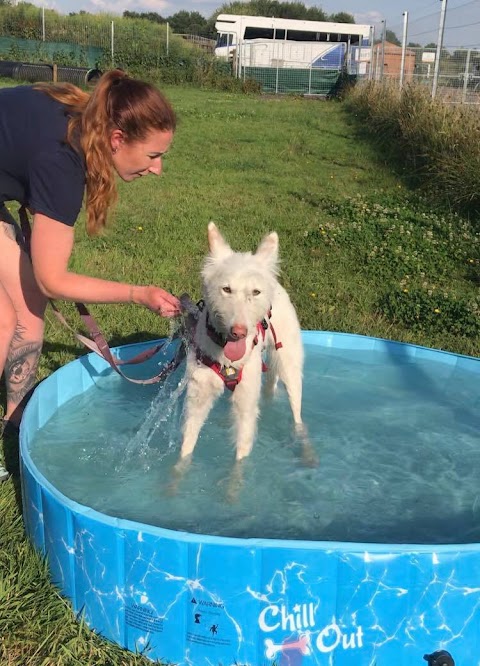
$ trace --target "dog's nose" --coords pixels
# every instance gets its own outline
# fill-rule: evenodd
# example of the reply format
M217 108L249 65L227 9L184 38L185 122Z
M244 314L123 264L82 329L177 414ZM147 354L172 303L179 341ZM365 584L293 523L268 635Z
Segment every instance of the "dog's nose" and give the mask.
M247 335L247 327L243 325L239 324L235 324L230 328L230 333L233 339L238 340L245 338Z

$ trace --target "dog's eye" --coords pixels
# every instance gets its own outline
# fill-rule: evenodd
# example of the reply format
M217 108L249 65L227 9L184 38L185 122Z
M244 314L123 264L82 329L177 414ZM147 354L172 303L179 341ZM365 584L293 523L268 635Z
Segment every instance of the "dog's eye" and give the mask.
M257 289L254 289L252 293L253 293L254 296L257 296L261 294L261 291Z
M229 294L231 294L231 288L228 286L224 286L223 288L223 292Z

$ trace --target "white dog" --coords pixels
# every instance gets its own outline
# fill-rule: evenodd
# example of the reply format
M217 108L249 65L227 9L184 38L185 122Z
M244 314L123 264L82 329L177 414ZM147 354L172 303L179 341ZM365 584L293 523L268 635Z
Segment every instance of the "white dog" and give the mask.
M297 432L302 432L303 428L301 413L303 353L300 327L295 310L286 291L277 281L278 265L278 236L274 232L265 237L254 254L233 252L213 222L208 227L209 254L205 261L202 272L204 306L200 314L187 359L187 388L180 460L177 464L177 471L190 459L202 426L216 399L226 390L232 390L231 400L236 432L236 460L240 461L250 454L255 435L262 375L262 351L266 350L266 390L273 394L279 378L286 387Z

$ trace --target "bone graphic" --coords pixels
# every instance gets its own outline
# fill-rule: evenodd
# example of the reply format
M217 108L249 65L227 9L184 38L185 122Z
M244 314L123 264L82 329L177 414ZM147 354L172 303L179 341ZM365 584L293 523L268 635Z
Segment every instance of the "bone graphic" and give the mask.
M265 639L265 655L267 659L272 659L279 653L290 650L299 650L302 655L308 655L311 653L309 645L310 641L308 634L304 634L299 636L298 640L288 643L280 644L276 644L270 639Z

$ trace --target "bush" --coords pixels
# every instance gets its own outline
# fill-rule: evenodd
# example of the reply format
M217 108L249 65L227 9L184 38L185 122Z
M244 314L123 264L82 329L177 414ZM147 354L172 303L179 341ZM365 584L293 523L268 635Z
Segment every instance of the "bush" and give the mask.
M475 108L449 105L432 99L428 90L422 85L408 84L401 93L396 85L373 82L367 82L355 87L348 96L346 106L358 122L360 129L372 138L387 156L403 167L405 176L414 183L434 193L437 197L447 201L457 210L480 213L480 115Z
M308 201L319 211L319 223L306 229L303 235L303 242L306 252L314 257L337 252L339 257L355 266L359 273L363 274L372 291L372 304L375 310L392 323L404 325L408 329L422 332L426 338L442 332L469 338L480 335L480 298L477 293L480 282L480 236L470 222L451 212L433 212L425 199L408 195L388 196L384 193L378 193L374 200L359 196L336 201L323 198Z
M401 324L410 330L423 332L429 334L448 332L457 336L474 337L480 335L480 300L474 299L456 298L452 293L439 293L417 289L411 291L406 289L387 292L378 301L378 310L392 322Z

